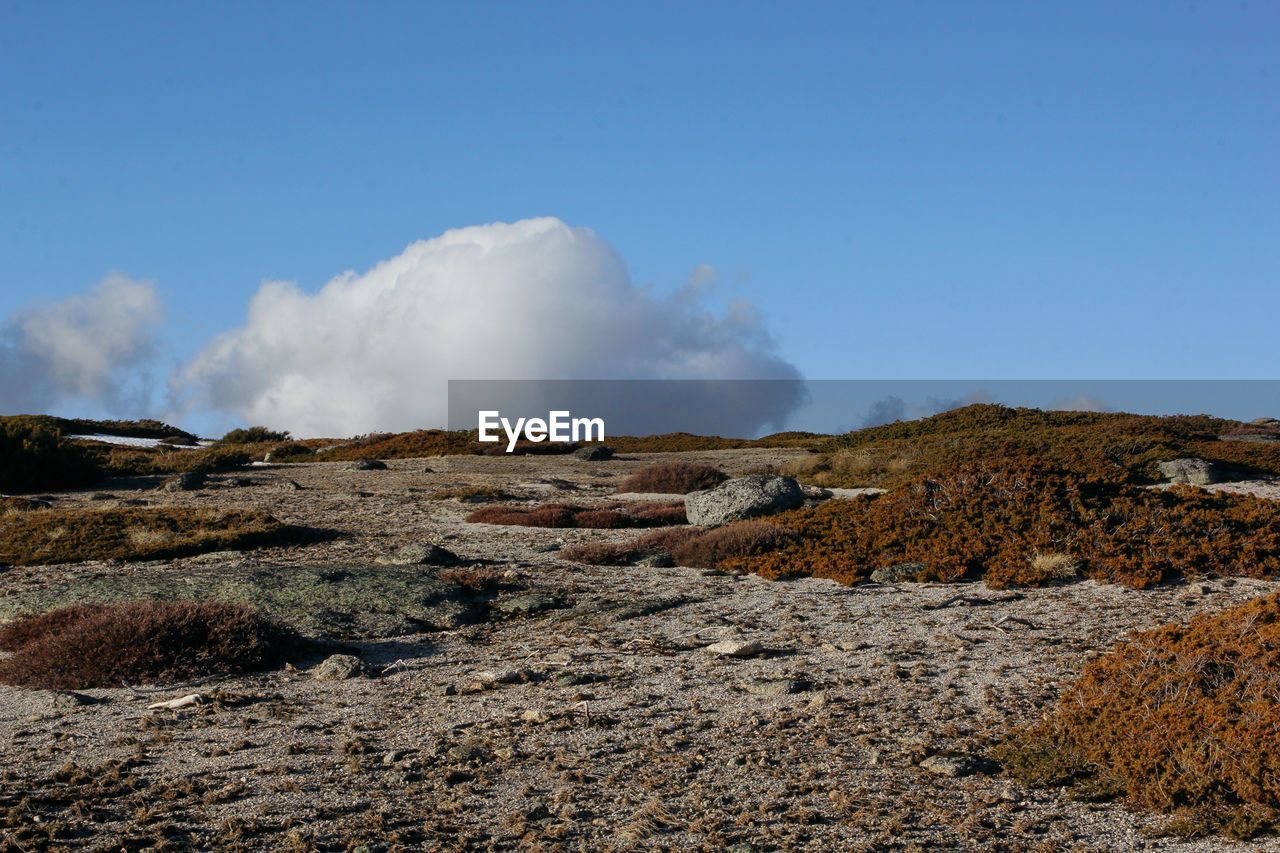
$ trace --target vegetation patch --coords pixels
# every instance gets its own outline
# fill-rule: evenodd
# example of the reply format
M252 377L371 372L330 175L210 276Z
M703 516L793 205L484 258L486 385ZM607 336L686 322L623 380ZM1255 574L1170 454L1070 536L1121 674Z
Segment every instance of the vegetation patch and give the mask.
M504 505L481 508L466 517L467 522L535 527L612 529L634 527L651 527L686 523L683 501L666 502L618 502L602 505L587 506L561 503L551 503L529 508Z
M669 552L676 564L693 567L713 567L732 557L749 557L765 553L780 547L794 538L789 531L765 521L748 520L709 530L688 526L666 528L649 532L627 543L588 543L565 548L558 554L563 559L594 565L623 565L633 561L639 556L659 549Z
M242 604L213 601L200 602L145 600L114 605L77 605L30 617L0 627L0 650L13 652L0 663L0 682L16 686L60 690L119 686L124 683L173 682L208 674L238 673L278 667L298 646L299 637L292 631Z
M921 420L891 424L852 432L818 444L816 457L791 463L782 472L819 485L843 487L875 486L893 488L923 474L940 472L964 463L997 458L1033 459L1076 471L1101 474L1118 482L1145 483L1157 480L1156 461L1196 456L1243 474L1280 473L1280 443L1246 442L1231 439L1262 432L1280 438L1280 431L1202 415L1161 417L1114 413L1048 411L978 403Z
M682 494L714 487L729 478L724 472L712 466L699 463L674 461L654 464L642 469L623 480L617 487L617 492L644 493Z
M0 564L29 565L112 559L145 560L269 544L283 539L289 529L268 514L256 511L225 510L198 508L169 507L164 508L74 509L52 509L11 515L0 519Z
M1183 828L1216 829L1241 838L1280 827L1280 629L1280 592L1219 613L1197 617L1187 626L1171 625L1138 634L1087 666L1048 720L1013 732L998 752L1008 771L1028 784L1112 790L1124 794L1137 807L1174 814Z
M275 431L263 426L255 426L248 428L240 428L231 430L215 442L214 446L240 445L266 443L282 443L290 440L290 435L288 431Z
M0 417L0 492L26 492L78 487L91 484L101 479L102 473L80 445L62 438L57 419L27 416Z
M1003 460L995 463L961 466L938 475L922 476L885 495L827 502L774 516L771 520L796 536L764 554L719 559L715 567L746 569L773 579L801 573L855 584L878 568L910 563L922 565L911 580L947 582L983 578L991 588L1049 583L1075 573L1097 580L1144 588L1177 576L1210 574L1273 577L1280 573L1280 505L1250 496L1216 493L1182 486L1156 490L1126 485L1097 474L1089 475L1024 460Z
M0 597L0 619L14 619L76 604L115 604L144 599L200 601L213 600L242 603L287 622L306 636L347 640L399 636L429 630L450 630L481 618L484 607L471 582L460 575L443 578L421 566L351 565L270 566L243 561L150 572L83 577L22 590Z

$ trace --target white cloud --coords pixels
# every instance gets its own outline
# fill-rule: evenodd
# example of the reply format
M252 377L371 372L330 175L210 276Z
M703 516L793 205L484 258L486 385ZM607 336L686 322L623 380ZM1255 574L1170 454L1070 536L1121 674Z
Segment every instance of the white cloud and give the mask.
M136 281L120 274L112 274L93 287L89 293L29 308L11 317L0 330L0 403L3 413L40 412L71 401L100 406L136 417L138 407L145 405L149 390L143 367L154 352L154 334L164 315L153 283Z
M448 379L796 379L799 372L774 354L772 342L751 305L735 303L723 318L702 309L694 296L715 277L709 268L696 269L690 287L664 300L633 284L617 252L588 228L573 228L553 217L456 229L413 245L360 276L348 271L311 295L289 282L265 282L250 304L245 324L214 339L188 366L178 385L191 404L227 411L250 423L290 429L296 434L337 436L444 425L446 417Z

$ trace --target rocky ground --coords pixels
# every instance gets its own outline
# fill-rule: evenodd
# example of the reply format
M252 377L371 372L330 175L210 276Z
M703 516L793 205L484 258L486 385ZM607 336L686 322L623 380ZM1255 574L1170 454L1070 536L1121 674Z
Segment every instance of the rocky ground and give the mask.
M362 570L409 543L433 541L498 579L498 590L475 604L478 621L380 639L353 639L278 672L177 687L86 690L75 696L0 686L0 850L72 849L503 850L1276 850L1276 842L1162 836L1163 819L1132 814L1120 804L1076 801L1065 791L1024 789L985 758L990 745L1016 725L1040 717L1083 664L1132 631L1211 612L1273 590L1271 582L1217 579L1141 591L1082 582L1047 589L997 593L978 585L840 585L812 579L778 583L687 568L588 567L556 559L564 544L627 539L629 531L550 530L466 524L471 505L430 495L454 486L498 485L528 500L605 501L618 478L666 457L708 461L733 474L781 462L803 451L741 450L585 461L562 457L456 457L389 461L388 470L353 471L343 463L266 467L215 477L201 492L157 492L155 480L109 482L101 494L61 493L58 505L105 505L114 500L266 509L287 523L330 532L305 543L170 562L21 568L0 573L0 606L35 600L58 585L303 566ZM332 650L356 655L367 675L319 681L312 669ZM204 701L173 710L147 710L148 704L195 693Z

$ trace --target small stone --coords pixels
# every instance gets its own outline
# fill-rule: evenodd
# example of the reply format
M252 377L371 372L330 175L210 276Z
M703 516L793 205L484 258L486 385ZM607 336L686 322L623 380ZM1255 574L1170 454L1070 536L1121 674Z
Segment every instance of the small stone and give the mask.
M313 670L313 677L317 680L325 681L334 680L341 680L359 677L365 674L365 666L359 657L353 655L335 654L327 658Z
M502 684L517 683L522 680L522 675L520 671L508 669L506 670L489 670L479 671L472 673L472 677L482 684Z
M165 491L191 491L201 489L205 484L206 478L204 472L193 471L180 474L176 477L166 481L161 485Z
M302 487L293 480L285 479L279 481L275 484L275 488L280 491L292 492L295 491L301 491Z
M521 720L528 723L545 723L548 719L547 715L541 710L532 709L524 711L521 715Z
M459 562L457 555L446 549L428 542L419 542L405 545L386 561L395 565L422 565L426 564L443 565L453 565Z
M906 562L879 568L873 571L870 576L870 580L875 583L888 584L893 584L910 581L915 577L926 570L925 564L917 562Z
M730 657L741 658L750 657L760 653L763 649L762 644L757 641L747 641L730 639L721 641L706 647L706 651L711 654L723 657Z
M472 774L458 770L452 770L445 774L443 781L447 786L454 786L469 781L473 778Z
M52 708L62 710L76 708L99 703L99 700L85 694L69 691L53 691L50 695Z
M383 757L382 762L384 766L393 766L404 758L408 754L406 750L400 749L387 752Z
M803 692L809 689L809 682L801 679L778 679L756 678L746 684L746 692L757 695L774 696L788 695Z
M547 819L551 817L551 812L544 804L538 803L526 811L523 816L528 821L539 821Z
M993 766L991 762L980 757L960 754L951 755L939 754L927 758L920 762L919 767L937 776L952 778L964 777L991 770Z
M512 615L529 615L556 608L559 604L558 600L553 596L542 593L528 593L501 601L495 606L499 611Z
M440 688L440 695L447 696L452 696L457 695L457 690L453 684L449 683Z

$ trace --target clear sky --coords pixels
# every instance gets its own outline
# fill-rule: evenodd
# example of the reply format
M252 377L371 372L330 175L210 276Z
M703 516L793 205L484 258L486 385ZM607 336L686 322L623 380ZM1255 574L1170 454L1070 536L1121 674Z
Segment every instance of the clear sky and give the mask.
M0 358L12 402L28 369L48 390L21 402L53 408L122 407L109 382L130 382L148 412L198 419L218 410L229 422L315 410L314 393L241 378L251 357L302 365L301 344L278 344L245 313L265 281L296 282L299 290L272 310L330 330L315 294L332 278L353 269L352 292L328 307L368 321L367 337L406 312L432 312L434 287L472 288L498 302L533 268L549 302L591 299L592 283L558 293L558 271L603 263L593 254L544 262L550 230L520 231L521 260L502 267L507 283L484 291L496 274L482 264L456 280L437 243L399 285L362 275L415 243L460 228L552 216L573 229L587 229L622 262L609 286L650 292L671 313L687 298L719 318L705 334L755 336L751 355L727 358L739 371L767 356L811 378L1277 378L1280 274L1280 6L1274 3L948 2L465 2L0 2L0 323ZM465 337L449 353L388 346L392 356L432 360L440 377L466 378ZM126 297L164 318L95 327L84 315ZM38 333L79 323L86 340L116 340L109 354L61 351ZM567 330L550 327L545 338L515 328L523 347L558 348ZM365 311L395 287L418 288L386 316ZM711 344L686 358L684 367L726 360ZM598 362L619 365L653 365L633 349ZM474 232L484 248L514 240L506 230ZM91 381L81 374L95 358L116 371ZM143 282L150 292L102 289L110 274L121 288ZM208 347L219 332L234 338L215 354ZM613 309L634 305L621 289Z

